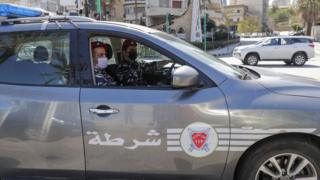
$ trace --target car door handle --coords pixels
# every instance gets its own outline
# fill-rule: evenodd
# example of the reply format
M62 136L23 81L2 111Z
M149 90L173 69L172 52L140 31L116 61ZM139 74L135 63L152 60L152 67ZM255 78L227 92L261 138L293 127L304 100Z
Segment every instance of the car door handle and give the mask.
M90 112L94 114L101 115L105 115L116 114L120 112L120 110L108 107L109 106L100 106L96 108L90 108L89 111Z

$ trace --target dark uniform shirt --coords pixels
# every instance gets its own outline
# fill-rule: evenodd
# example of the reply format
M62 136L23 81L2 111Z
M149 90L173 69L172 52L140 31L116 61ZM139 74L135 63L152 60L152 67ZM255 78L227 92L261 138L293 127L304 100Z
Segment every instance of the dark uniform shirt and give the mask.
M143 72L142 68L140 64L136 62L131 62L133 63L123 63L118 65L117 68L116 78L120 86L132 86L147 85L143 78Z
M107 74L106 70L104 69L96 68L95 66L94 70L96 82L97 87L98 86L112 86L117 85L116 81L114 81L114 80L111 76Z

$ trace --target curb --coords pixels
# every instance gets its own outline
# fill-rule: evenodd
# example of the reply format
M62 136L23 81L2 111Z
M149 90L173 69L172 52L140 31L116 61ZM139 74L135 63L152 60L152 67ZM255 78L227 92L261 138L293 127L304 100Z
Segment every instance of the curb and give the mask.
M218 57L228 56L232 55L233 48L232 51L227 53L222 53L214 54L214 53L211 55ZM236 44L234 45L237 46L241 45L241 42L240 42Z

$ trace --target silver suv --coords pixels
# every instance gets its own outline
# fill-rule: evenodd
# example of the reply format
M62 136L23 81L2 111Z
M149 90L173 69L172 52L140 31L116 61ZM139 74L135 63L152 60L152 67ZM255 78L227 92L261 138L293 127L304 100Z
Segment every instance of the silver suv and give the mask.
M0 179L199 179L244 180L303 179L318 180L320 175L320 83L313 80L272 73L268 71L258 71L240 66L231 66L187 43L163 32L136 25L111 22L97 22L91 19L80 17L43 17L39 18L11 19L2 22L0 29ZM138 60L151 70L144 73L145 84L105 86L97 86L95 82L90 46L93 40L108 44L113 53L109 57L109 66L121 63L121 45L126 38L137 42Z
M314 57L315 53L313 41L312 37L300 36L280 36L278 37L269 37L262 40L253 45L242 46L235 48L233 52L233 56L239 59L246 65L253 65L251 66L257 65L259 61L264 61L277 60L284 61L288 65L293 64L297 66L303 66L309 59Z

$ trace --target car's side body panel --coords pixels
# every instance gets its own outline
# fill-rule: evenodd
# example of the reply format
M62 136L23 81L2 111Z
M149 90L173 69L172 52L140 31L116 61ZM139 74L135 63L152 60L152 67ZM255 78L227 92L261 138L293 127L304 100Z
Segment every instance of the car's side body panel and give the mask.
M182 136L182 131L192 124L198 122L210 124L215 130L222 129L227 130L229 121L227 108L224 97L218 88L212 88L195 91L185 90L145 90L123 89L106 89L82 88L81 93L81 107L84 129L87 174L89 178L96 176L97 171L101 173L101 177L108 175L117 175L117 177L139 174L143 177L146 175L159 174L186 176L206 176L215 179L219 179L224 169L225 162L228 152L228 141L221 139L221 144L217 146L213 153L205 157L194 157L186 153L181 147L182 139L190 137ZM112 108L119 110L119 113L107 116L101 116L88 112L90 108L98 107L100 105L106 105ZM155 140L159 143L148 146L143 145L135 146L136 142L154 141ZM113 139L122 140L122 143L116 144L108 143L108 139ZM159 136L149 136L148 133L155 129ZM95 143L94 141L97 137L101 137L101 143Z
M83 143L81 129L81 122L79 104L79 88L48 87L26 86L21 86L1 84L0 87L0 137L0 168L0 172L2 176L12 176L27 175L34 176L43 175L43 172L57 171L72 172L70 175L75 176L80 179L84 177L84 160ZM53 172L52 176L64 176L67 174L54 174Z
M258 84L259 80L236 82L239 81L230 79L220 86L226 96L230 114L231 125L230 130L230 151L227 164L224 175L224 180L234 179L235 170L240 158L246 150L257 143L265 139L278 135L281 139L281 135L297 133L300 134L310 134L316 136L320 136L320 124L319 126L320 115L319 111L320 103L319 98L309 98L294 96L279 95L268 90ZM231 85L233 88L229 89Z

